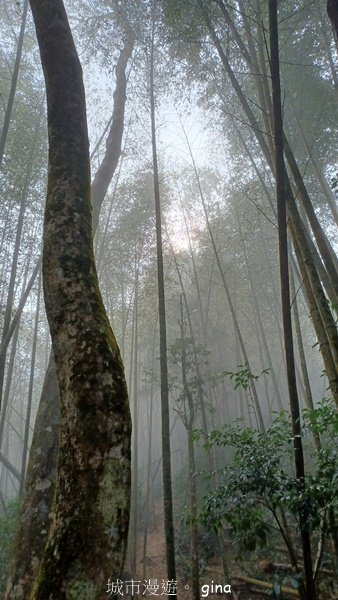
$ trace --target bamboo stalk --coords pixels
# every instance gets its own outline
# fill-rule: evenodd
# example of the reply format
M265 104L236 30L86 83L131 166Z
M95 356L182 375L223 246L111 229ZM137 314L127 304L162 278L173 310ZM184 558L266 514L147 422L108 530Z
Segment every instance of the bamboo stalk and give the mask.
M273 584L261 580L257 580L257 579L245 576L235 575L237 576L233 576L233 579L254 585L255 585L262 588L272 590L273 588ZM299 595L298 590L283 586L281 588L281 593L288 595L295 598L299 598Z

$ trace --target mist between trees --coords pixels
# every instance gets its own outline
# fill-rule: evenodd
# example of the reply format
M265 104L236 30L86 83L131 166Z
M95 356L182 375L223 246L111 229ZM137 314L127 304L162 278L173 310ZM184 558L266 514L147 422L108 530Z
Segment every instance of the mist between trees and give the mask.
M0 230L1 326L0 359L0 596L8 599L105 599L119 582L140 581L155 595L199 599L219 586L234 598L297 597L306 600L337 598L338 538L338 417L338 272L337 249L338 138L337 3L224 0L25 0L15 3L4 0L0 8L1 44Z

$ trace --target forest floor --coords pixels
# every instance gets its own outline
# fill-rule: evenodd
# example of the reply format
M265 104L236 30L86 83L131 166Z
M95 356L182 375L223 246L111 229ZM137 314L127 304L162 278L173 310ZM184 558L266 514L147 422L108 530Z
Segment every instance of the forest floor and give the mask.
M206 561L201 573L199 583L201 600L206 597L215 600L221 598L232 598L232 600L264 600L278 597L285 600L299 597L297 591L291 588L290 571L278 571L274 573L270 568L277 564L269 561L282 561L282 565L288 561L278 546L270 548L271 557L268 556L270 550L266 547L266 555L254 554L241 564L236 559L236 552L231 539L225 540L227 551L227 560L228 568L231 578L231 594L225 586L230 582L225 580L220 557L217 549L214 556ZM145 565L143 561L144 532L139 531L137 553L138 560L136 567L137 578L142 582L152 580L159 587L151 593L146 589L141 590L140 597L152 596L151 600L157 597L157 600L170 600L170 596L163 586L167 580L165 554L165 544L163 526L163 514L161 502L157 502L153 508L152 515L152 525L148 530ZM179 544L180 532L176 531L176 548L178 556L176 561L177 579L177 600L192 600L193 596L189 574L189 551L184 552ZM318 600L337 600L338 596L334 590L334 586L329 584L328 578L324 576L325 588L319 592ZM273 582L283 585L281 595L274 596L271 588L264 587L264 583L271 586ZM255 580L250 582L241 581L241 577ZM216 590L216 585L226 589L220 591ZM187 574L185 578L183 572Z
M143 552L144 534L140 534L137 543L137 555L138 559L136 565L137 581L142 582L139 589L139 594L135 593L134 596L147 597L170 600L170 595L167 582L165 559L165 543L163 529L163 515L160 505L157 505L153 514L155 526L150 529L147 536L147 544L145 565L143 561ZM209 560L203 569L200 579L201 598L217 599L222 598L233 598L233 600L266 600L267 596L271 598L271 592L251 589L243 582L231 586L233 595L229 592L229 582L225 581L220 559L215 557ZM177 600L192 600L191 582L188 578L180 577L179 566L177 564ZM229 567L230 571L240 575L240 568L235 562L235 557L229 556ZM127 569L124 576L124 582L131 580L127 562ZM124 593L124 598L133 596Z

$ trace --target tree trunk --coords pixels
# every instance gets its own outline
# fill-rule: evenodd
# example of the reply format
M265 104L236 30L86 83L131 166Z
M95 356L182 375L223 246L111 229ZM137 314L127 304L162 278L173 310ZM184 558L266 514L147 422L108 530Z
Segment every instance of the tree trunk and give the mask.
M238 339L242 355L245 365L251 373L250 365L243 338L239 324L225 276L213 233L210 223L206 204L199 176L189 140L183 125L182 124L182 129L184 136L187 145L195 175L205 218L208 232L212 246L215 258L226 295L233 321L236 336ZM249 386L249 391L252 397L255 413L257 425L260 431L263 433L265 432L265 426L255 385L254 380L250 377Z
M264 369L268 365L272 380L278 408L279 410L283 410L283 404L275 371L271 358L271 355L268 346L263 323L255 290L255 288L250 268L246 249L239 216L238 211L235 206L236 217L240 235L241 242L243 247L243 251L245 264L255 311L257 316L259 329L260 331L265 354L266 366L262 361L262 368ZM269 400L267 396L267 401L269 404Z
M333 304L336 304L338 292L337 259L324 232L319 223L297 164L291 148L284 133L284 147L285 153L297 190L299 196L304 207L309 220L329 277L331 285L334 291L334 297ZM222 46L204 9L204 18L214 42L221 60L246 115L260 145L263 153L272 171L274 170L272 155L269 149L268 143L270 140L269 136L265 138L251 109L240 85L223 50ZM227 21L234 33L236 42L243 56L247 62L253 73L262 109L266 106L263 117L264 119L266 110L271 113L270 107L271 103L269 97L265 103L261 89L262 81L265 81L265 88L266 86L267 78L257 77L256 70L256 59L247 50L222 2L219 3L223 14L227 13ZM292 218L294 218L296 206L291 194L288 194L288 206L291 211ZM197 1L201 6L201 0Z
M283 150L283 132L281 98L279 66L279 52L277 14L277 0L269 0L270 63L272 87L274 135L276 185L278 224L279 251L282 307L285 351L287 370L287 375L293 436L294 453L297 485L300 493L304 486L305 480L305 471L301 432L300 414L296 380L291 313L289 279L286 209L286 173ZM307 600L315 600L317 596L313 577L310 535L308 521L308 512L305 506L299 510L299 523L301 534L304 564L306 595Z
M312 229L314 235L334 292L335 296L335 300L334 304L338 304L338 284L337 259L327 238L319 222L311 202L301 174L286 136L284 135L284 145L285 155L297 189L298 195L304 208Z
M334 62L333 54L331 50L330 36L328 35L326 14L323 14L322 5L320 4L316 4L318 21L319 23L323 39L324 49L325 49L333 84L337 93L338 87L337 65ZM336 4L337 7L337 1Z
M47 539L55 490L55 475L59 444L59 393L53 356L51 356L42 391L42 396L48 398L48 402L40 403L36 420L39 424L39 428L34 430L25 484L25 493L20 513L18 526L14 541L9 576L4 600L25 599L30 597L30 592L41 558ZM54 472L54 480L50 477Z
M27 411L25 419L24 441L23 446L21 470L20 491L20 497L22 496L27 462L28 447L32 405L33 397L34 376L35 368L36 355L38 335L39 315L40 311L41 293L41 273L40 271L38 282L37 299L35 313L35 320L34 327L32 348L29 383L27 403Z
M15 296L15 286L17 282L18 262L22 236L24 221L28 198L37 143L41 123L42 109L41 105L35 127L33 142L29 154L26 173L23 184L20 201L20 207L16 231L11 269L10 279L8 288L1 341L1 350L3 350L0 362L0 410L1 408L6 362L6 351L4 342L7 336L11 321L11 318Z
M2 446L5 427L5 423L9 406L10 391L13 383L13 371L17 349L17 345L20 328L19 320L13 332L12 341L8 361L6 356L7 352L3 351L3 344L0 348L0 360L1 370L6 368L6 380L3 389L0 422L0 447ZM29 276L30 266L31 254L28 254L27 260L24 271L21 275L22 280L22 289L26 289L28 274ZM6 346L6 351L7 351L8 346Z
M192 344L192 349L194 357L196 373L196 383L198 391L199 408L200 408L202 418L203 434L205 442L207 442L208 427L205 403L203 394L202 383L202 379L200 371L200 367L198 358L195 338L186 294L182 276L174 249L167 232L167 235L175 267L179 281L186 311L187 318L190 336ZM198 285L198 281L196 281L197 287Z
M6 354L8 346L11 340L15 330L19 323L22 313L24 307L33 285L41 267L41 258L40 256L35 265L33 271L29 280L26 286L23 286L23 291L17 308L8 327L7 333L4 337L1 344L0 349L0 362L5 359Z
M154 75L154 15L153 22L151 45L150 70L150 103L152 147L156 227L157 266L159 321L160 353L161 408L162 439L162 467L163 485L164 519L167 573L168 580L176 581L175 548L172 493L171 466L170 423L167 356L166 323L163 256L161 209L158 165L157 154L155 108ZM176 599L176 594L172 597Z
M332 214L332 218L338 228L338 209L336 199L334 194L332 190L328 184L320 168L316 158L314 154L314 150L310 146L307 140L301 123L294 107L292 100L290 100L291 105L294 116L305 148L307 152L308 157L311 163L318 180L320 187Z
M304 396L305 404L308 410L314 410L314 405L309 376L307 367L306 358L301 329L297 297L294 279L294 275L291 269L290 274L290 290L292 298L291 302L293 309L293 314L297 344L301 371L303 380L304 390ZM315 437L319 436L316 432Z
M102 597L108 578L120 577L124 561L129 515L130 471L130 414L123 368L116 342L105 312L99 291L93 254L90 191L89 151L82 72L63 5L62 0L31 0L47 91L49 146L49 175L44 227L43 282L46 309L50 327L60 394L61 410L60 447L54 521L31 598L35 600L78 597L97 599ZM40 485L50 487L50 480L44 479Z
M336 0L328 0L327 3L327 12L331 22L334 38L336 46L338 53L338 1Z
M299 213L289 178L285 172L286 182L286 194L288 209L290 213L290 225L293 229L293 240L296 236L300 251L298 255L305 265L310 284L313 291L314 297L321 315L322 321L329 343L334 363L338 373L338 341L337 330L322 287L318 274L309 237ZM276 177L275 167L266 141L253 112L233 71L225 54L202 0L196 0L199 6L210 35L213 41L225 71L229 78L246 116L255 134L258 143L265 158L272 172ZM330 290L329 297L334 304L336 295L335 296L334 290ZM334 382L335 378L332 373L330 381ZM294 169L294 175L297 176L297 169ZM331 274L335 280L334 270ZM333 391L334 397L337 392ZM292 162L290 154L290 162Z
M51 508L55 487L57 458L59 446L59 423L60 419L59 394L53 357L51 356L46 374L36 421L27 472L23 502L13 549L8 589L6 598L20 598L22 593L28 595L33 583L46 541L50 525ZM92 204L97 203L95 223L98 224L99 209L102 204L102 190L107 189L115 171L108 167L109 160L114 162L116 170L117 158L121 149L121 142L123 133L122 120L124 113L124 106L126 99L126 77L122 69L127 67L126 58L130 56L132 49L132 34L126 31L125 43L121 51L116 74L116 86L122 85L121 91L115 90L113 112L110 131L106 145L106 152L103 160L105 167L99 169L94 179L95 185L95 191L92 195ZM13 317L13 321L20 315L28 295L28 290L18 308L17 314ZM49 481L51 486L45 487L41 486L40 479ZM38 264L34 271L34 279L38 270ZM93 219L93 230L95 234L94 217ZM8 334L6 338L7 346L9 342Z
M154 397L154 373L155 351L155 339L157 328L158 313L157 313L152 339L152 347L151 370L151 378L148 411L148 439L147 462L146 498L143 511L144 515L144 522L145 524L143 542L142 560L143 564L143 579L146 579L147 560L146 562L147 552L147 544L149 520L150 498L152 484L151 475L153 432L153 419Z
M23 10L19 35L15 61L12 76L10 91L5 114L4 122L0 138L0 167L1 167L3 159L12 112L16 90L21 60L22 51L28 10L28 0L24 0Z
M120 55L116 67L116 82L114 94L114 101L111 127L106 142L106 150L105 155L95 175L92 185L93 225L94 232L96 231L101 207L110 183L116 170L121 151L124 126L124 118L126 99L126 93L127 81L126 70L128 62L132 54L135 42L135 36L128 22L124 21L125 36L123 49L120 51Z
M180 317L181 343L182 347L181 356L181 366L182 380L185 400L187 401L187 411L184 400L184 405L186 414L183 420L184 425L187 431L188 443L189 489L190 511L191 515L190 530L190 536L191 558L190 556L191 570L192 600L200 600L199 571L198 535L197 516L197 494L196 477L195 456L193 440L194 417L195 415L194 403L187 377L186 350L186 341L183 312L182 295L180 301Z
M133 389L133 420L132 455L132 474L131 517L130 538L131 575L136 578L137 572L137 542L138 520L138 499L139 495L138 490L138 440L139 436L138 419L139 404L138 393L138 348L139 344L138 325L139 277L139 266L136 259L136 249L135 251L135 291L134 298L133 335L134 339L133 348L133 359L131 362L131 369L133 386L130 386L130 390Z

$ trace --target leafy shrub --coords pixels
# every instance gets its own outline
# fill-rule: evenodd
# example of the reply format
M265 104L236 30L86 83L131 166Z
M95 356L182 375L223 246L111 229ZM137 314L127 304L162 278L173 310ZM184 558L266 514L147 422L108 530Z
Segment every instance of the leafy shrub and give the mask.
M305 482L298 481L294 474L293 461L293 436L290 420L285 411L276 416L270 428L263 434L238 422L233 425L226 425L210 434L207 448L214 446L227 448L227 464L217 473L218 485L209 491L203 499L198 518L208 529L219 530L222 526L231 527L240 548L253 552L254 548L266 545L268 533L277 529L285 540L288 535L283 517L287 516L288 526L292 525L292 534L299 533L298 520L302 511L306 510L308 517L308 525L313 533L324 527L325 519L328 509L338 510L338 413L330 400L324 399L314 411L304 411L302 433L305 439L314 433L321 433L322 449L313 452L312 460ZM195 438L199 438L202 434L195 431Z

